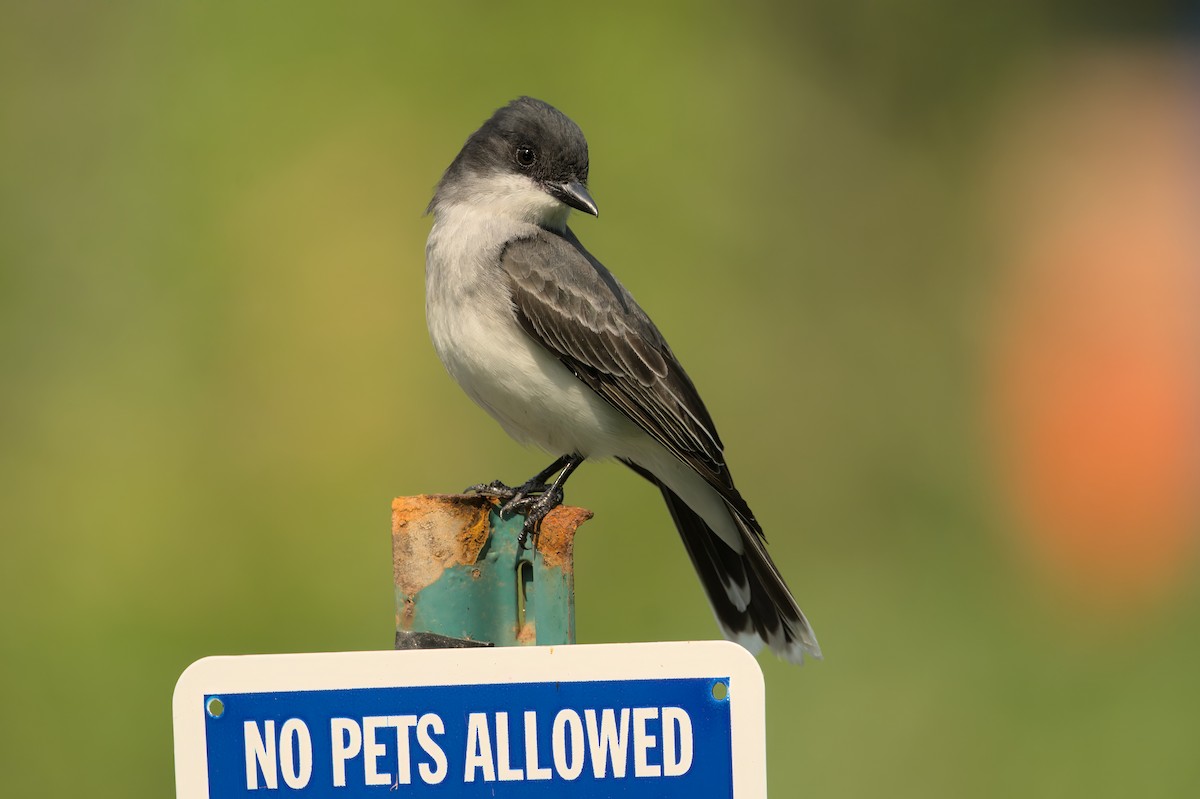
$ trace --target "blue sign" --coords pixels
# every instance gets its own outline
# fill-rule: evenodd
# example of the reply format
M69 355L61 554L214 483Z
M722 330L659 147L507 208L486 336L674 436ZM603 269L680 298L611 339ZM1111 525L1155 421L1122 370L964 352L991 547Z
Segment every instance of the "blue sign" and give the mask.
M733 796L728 680L696 679L499 684L210 695L205 698L207 754L210 794L222 797L262 797L263 791L317 798L402 795L452 797L562 797L566 789L578 796L660 797Z
M739 797L765 795L762 675L752 657L737 646L718 641L687 644L648 644L209 658L192 665L180 680L175 697L177 792L181 799L281 796L322 798L327 797ZM482 674L491 679L470 681L465 676Z

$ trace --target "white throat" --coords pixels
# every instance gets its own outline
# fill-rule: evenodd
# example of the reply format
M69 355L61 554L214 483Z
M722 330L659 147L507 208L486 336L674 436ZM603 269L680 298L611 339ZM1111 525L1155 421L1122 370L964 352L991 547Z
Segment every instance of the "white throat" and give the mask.
M571 209L542 189L537 183L527 176L508 173L483 177L475 175L461 177L455 187L452 195L436 203L434 209L435 216L442 211L446 211L455 206L468 205L473 213L485 216L499 217L520 223L531 224L561 232L565 227Z

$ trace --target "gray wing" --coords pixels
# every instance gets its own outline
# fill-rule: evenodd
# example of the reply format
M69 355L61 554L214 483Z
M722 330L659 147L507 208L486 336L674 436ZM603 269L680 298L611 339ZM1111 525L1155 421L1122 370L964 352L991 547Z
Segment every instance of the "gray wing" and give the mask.
M501 267L510 284L516 318L526 332L558 357L576 376L702 476L761 535L761 527L734 486L723 457L723 447L710 416L691 381L650 319L609 271L584 249L570 230L563 236L548 232L507 242L501 256Z

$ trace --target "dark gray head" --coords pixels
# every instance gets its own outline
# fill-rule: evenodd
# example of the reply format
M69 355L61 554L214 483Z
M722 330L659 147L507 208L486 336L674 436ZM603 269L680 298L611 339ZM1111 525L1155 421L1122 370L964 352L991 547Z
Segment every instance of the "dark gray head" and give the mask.
M465 203L540 224L564 221L570 207L596 216L597 208L586 188L589 167L587 142L579 126L548 103L528 97L521 97L500 108L469 138L440 181L429 210L436 212L449 205Z

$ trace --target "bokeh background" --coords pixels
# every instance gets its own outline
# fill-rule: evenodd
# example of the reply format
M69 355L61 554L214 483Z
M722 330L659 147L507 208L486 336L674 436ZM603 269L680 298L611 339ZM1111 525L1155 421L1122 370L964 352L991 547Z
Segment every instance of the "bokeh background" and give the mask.
M588 133L599 220L576 220L575 231L651 311L707 398L740 482L828 655L799 669L766 657L770 779L773 796L1186 796L1200 791L1200 595L1196 554L1200 476L1200 73L1181 4L907 2L419 3L301 4L268 2L4 3L0 12L0 763L5 796L167 797L173 789L170 702L174 681L188 663L207 654L388 648L393 634L388 503L393 495L451 491L484 479L523 480L546 460L513 444L451 384L428 345L423 316L424 205L466 135L508 98L527 93L556 103ZM616 465L590 465L573 479L568 498L597 512L577 542L578 626L582 642L714 637L711 617L657 493Z

